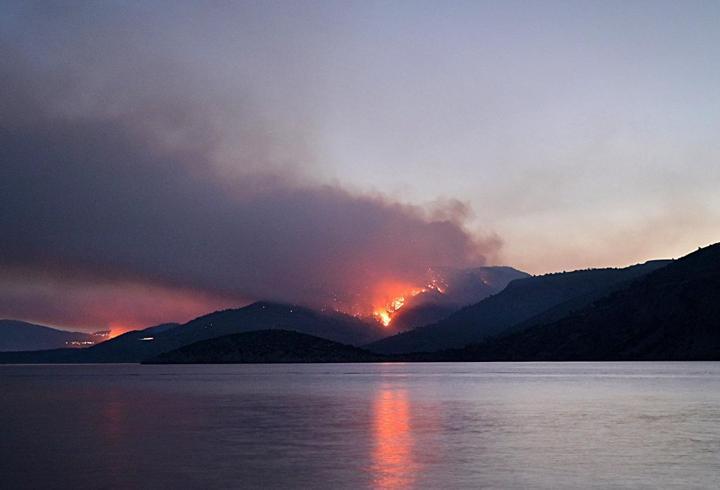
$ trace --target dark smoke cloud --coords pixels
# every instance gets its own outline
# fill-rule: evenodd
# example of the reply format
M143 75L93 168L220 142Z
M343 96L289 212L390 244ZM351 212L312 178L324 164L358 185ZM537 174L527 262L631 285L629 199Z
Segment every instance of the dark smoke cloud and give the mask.
M460 203L448 202L431 211L394 201L386 196L351 193L336 185L315 184L301 173L270 165L278 146L288 149L284 135L267 136L260 118L251 113L242 115L242 140L225 146L220 117L179 90L167 93L155 88L123 92L116 97L111 89L94 90L91 103L73 84L78 72L42 72L24 65L22 56L9 49L0 73L5 90L0 95L0 292L0 317L18 316L61 324L92 325L125 317L136 323L178 319L207 308L259 299L286 301L366 312L375 286L385 280L420 282L429 266L479 265L494 255L500 245L497 237L479 238L463 228L469 210ZM228 147L240 148L236 161L220 155ZM148 298L157 294L155 315ZM131 304L139 305L134 315L127 312ZM300 149L298 159L309 158Z

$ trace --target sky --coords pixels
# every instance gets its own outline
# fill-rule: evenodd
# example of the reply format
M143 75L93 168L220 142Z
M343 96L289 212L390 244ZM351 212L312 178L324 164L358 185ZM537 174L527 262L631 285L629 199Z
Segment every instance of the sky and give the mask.
M189 318L211 310L266 298L363 313L390 284L411 288L424 280L429 266L509 265L534 274L591 267L623 266L655 258L675 258L720 239L720 13L720 3L643 1L442 2L410 1L277 2L29 1L3 1L0 15L0 316L88 330L109 327L121 329Z

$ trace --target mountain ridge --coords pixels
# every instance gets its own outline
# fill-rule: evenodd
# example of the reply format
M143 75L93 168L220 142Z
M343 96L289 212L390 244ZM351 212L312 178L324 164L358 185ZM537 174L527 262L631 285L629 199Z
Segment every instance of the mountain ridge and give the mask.
M422 327L379 340L363 346L372 351L384 354L395 354L442 350L462 347L502 333L508 329L535 324L534 317L552 313L551 309L555 308L555 315L562 316L607 294L642 275L666 266L670 261L654 260L623 268L589 269L548 274L511 281L504 290L473 305L467 306L437 323Z
M0 319L0 352L9 352L31 350L40 350L58 348L63 348L71 346L78 347L90 344L83 344L89 342L96 343L99 339L99 335L90 333L64 330L19 320L7 319Z
M580 310L559 320L468 347L451 355L478 360L720 360L720 244L714 244L687 255Z
M435 286L409 299L407 305L393 315L392 326L399 331L404 331L438 322L464 307L478 302L485 298L501 291L512 281L516 279L531 277L529 274L509 266L482 266L462 269L445 267L431 268L432 281Z
M6 353L0 356L0 362L76 362L80 363L97 362L138 362L201 340L247 331L269 329L289 329L347 344L361 344L380 337L387 331L378 324L364 322L356 318L337 312L319 312L305 307L265 301L259 301L243 307L221 310L203 315L183 324L165 324L128 332L102 343L76 352L65 349L59 349L46 351Z

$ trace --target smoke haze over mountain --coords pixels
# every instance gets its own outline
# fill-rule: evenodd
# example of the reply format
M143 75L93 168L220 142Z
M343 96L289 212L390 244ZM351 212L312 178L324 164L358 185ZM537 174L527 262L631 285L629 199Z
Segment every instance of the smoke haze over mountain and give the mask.
M311 156L296 143L297 134L263 127L262 117L250 110L220 115L225 101L219 92L205 101L193 100L193 92L172 80L183 72L158 74L160 67L128 63L122 79L94 85L71 66L28 66L28 53L11 46L3 55L2 78L5 89L0 96L1 212L0 266L2 270L0 316L29 317L53 323L89 326L114 322L138 325L191 316L211 309L261 299L294 302L369 314L369 298L379 281L391 280L410 283L422 281L429 265L482 265L499 250L499 238L474 236L463 227L467 208L455 200L427 208L400 203L385 195L350 192L338 184L315 183L303 171ZM226 145L228 120L237 128L239 137ZM141 70L142 88L128 89L139 79L134 69ZM294 146L287 162L276 157ZM113 76L98 68L98 74L111 80Z
M719 6L708 1L681 5L670 2L448 2L223 2L147 1L61 2L8 0L0 10L0 315L55 325L94 328L186 320L207 310L264 299L366 311L370 303L423 283L428 267L462 267L504 264L533 273L631 264L659 257L674 257L720 239L720 150L716 132L720 123Z

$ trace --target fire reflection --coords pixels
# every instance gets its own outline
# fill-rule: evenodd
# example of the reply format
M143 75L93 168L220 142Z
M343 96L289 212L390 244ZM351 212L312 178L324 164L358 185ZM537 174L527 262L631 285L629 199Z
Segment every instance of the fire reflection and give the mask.
M375 487L379 489L398 489L411 487L417 468L413 453L413 438L410 417L410 405L406 391L401 389L395 389L385 386L379 390L375 399L373 410L374 435L373 470Z

